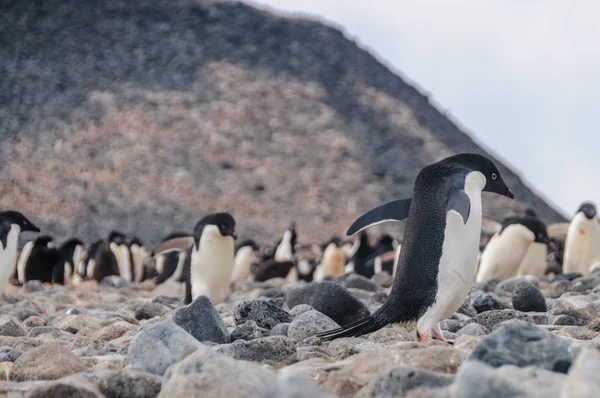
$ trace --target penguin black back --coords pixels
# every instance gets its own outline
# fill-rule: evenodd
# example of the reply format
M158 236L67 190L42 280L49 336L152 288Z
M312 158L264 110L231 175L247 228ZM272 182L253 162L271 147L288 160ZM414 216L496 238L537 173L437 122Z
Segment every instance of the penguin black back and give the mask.
M46 283L52 283L53 270L59 259L59 254L57 249L53 242L53 238L49 236L40 236L34 240L31 251L25 265L25 281L36 280Z

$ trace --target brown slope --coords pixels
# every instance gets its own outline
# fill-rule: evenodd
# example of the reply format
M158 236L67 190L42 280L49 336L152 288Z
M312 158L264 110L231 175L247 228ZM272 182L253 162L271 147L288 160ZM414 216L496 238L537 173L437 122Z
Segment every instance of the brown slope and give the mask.
M418 92L335 29L313 21L278 17L242 4L181 1L121 1L86 2L57 0L42 2L5 1L0 17L0 129L7 138L2 145L0 208L18 208L43 225L45 232L94 239L115 227L153 241L172 230L191 229L197 219L208 211L231 210L237 219L241 235L273 239L295 219L299 226L300 239L323 239L342 232L363 211L383 201L410 195L414 178L423 166L459 151L484 152ZM564 218L526 187L516 175L500 164L502 173L521 201L486 196L484 213L498 219L529 204L550 222Z

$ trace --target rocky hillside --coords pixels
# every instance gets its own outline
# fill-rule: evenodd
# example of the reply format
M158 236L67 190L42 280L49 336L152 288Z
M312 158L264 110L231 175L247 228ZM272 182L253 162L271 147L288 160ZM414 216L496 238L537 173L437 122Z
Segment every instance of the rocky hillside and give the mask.
M37 2L5 0L0 5L0 105L1 161L0 208L18 208L60 239L71 234L94 240L115 227L153 241L173 230L190 230L201 215L214 210L232 210L241 235L273 240L295 219L301 242L342 233L358 214L383 201L410 195L415 176L423 166L459 151L485 152L428 102L427 98L338 31L315 21L278 17L239 3L225 2L160 0L84 2L71 0ZM501 170L520 201L485 195L485 215L498 219L531 204L546 221L559 221L564 218L526 187L516 174L501 164Z

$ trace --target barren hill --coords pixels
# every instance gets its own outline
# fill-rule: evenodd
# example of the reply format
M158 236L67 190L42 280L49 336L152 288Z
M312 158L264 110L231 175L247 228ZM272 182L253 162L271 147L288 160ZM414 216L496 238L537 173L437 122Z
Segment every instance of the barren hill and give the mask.
M410 195L414 178L423 166L459 151L485 152L429 103L428 99L337 30L312 20L277 17L240 3L197 1L28 1L0 1L0 105L1 161L0 208L17 208L42 225L43 231L61 238L75 234L91 241L115 227L153 242L172 230L190 230L197 219L209 211L230 210L237 219L240 235L274 240L294 219L298 225L300 242L342 233L355 217L380 202ZM564 218L524 185L517 175L500 164L505 179L520 201L485 195L485 215L499 219L529 204L549 222Z

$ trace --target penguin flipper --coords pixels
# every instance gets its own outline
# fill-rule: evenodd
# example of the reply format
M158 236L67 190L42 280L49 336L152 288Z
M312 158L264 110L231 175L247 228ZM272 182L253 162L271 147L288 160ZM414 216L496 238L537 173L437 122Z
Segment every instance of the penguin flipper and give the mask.
M6 249L7 245L7 243L8 235L11 229L11 224L8 222L2 222L4 223L0 223L0 241L2 244L2 250Z
M448 212L452 210L456 211L462 218L465 225L468 220L470 213L470 209L471 205L470 200L468 196L464 190L460 189L453 189L450 193L447 202L446 211Z
M408 217L411 202L411 198L395 200L381 205L365 213L356 220L354 222L349 228L346 233L348 237L370 226L389 221L400 221Z

